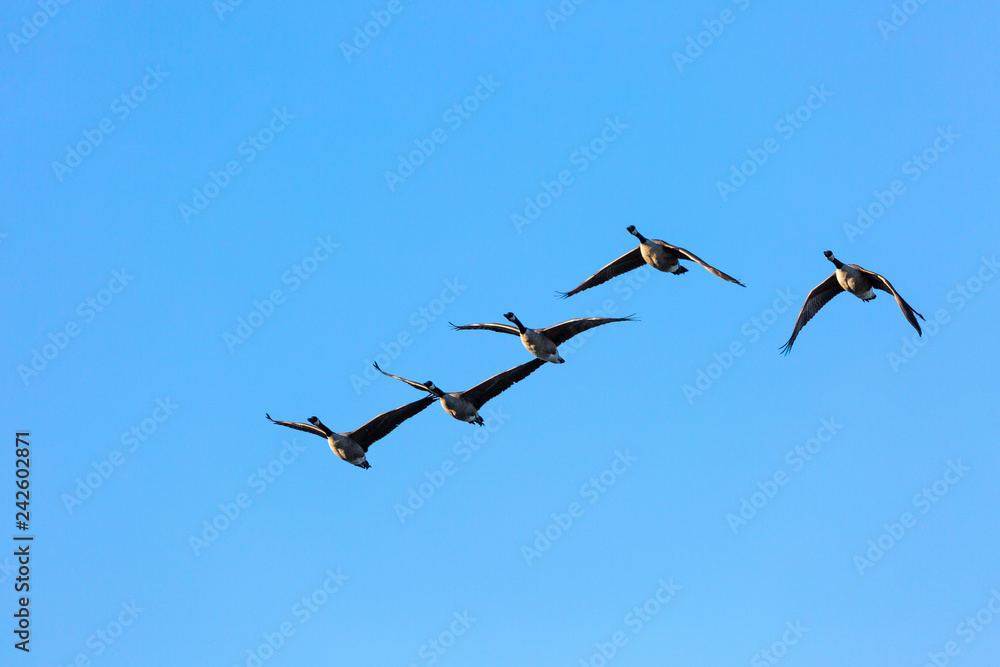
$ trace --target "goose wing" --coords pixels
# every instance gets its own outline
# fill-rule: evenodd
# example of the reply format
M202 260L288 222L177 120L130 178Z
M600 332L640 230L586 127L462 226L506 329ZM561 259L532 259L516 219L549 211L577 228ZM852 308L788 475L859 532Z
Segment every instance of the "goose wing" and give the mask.
M418 400L381 414L377 416L359 428L346 435L362 447L366 452L372 444L387 435L404 421L417 414L423 410L436 400L433 396L427 396Z
M811 291L807 297L799 314L791 337L781 349L781 353L788 354L796 338L800 331L811 318L829 301L843 290L838 281L835 272Z
M582 283L570 291L563 293L558 293L563 299L585 290L604 283L613 278L640 267L645 263L641 253L641 245L633 249L608 264Z
M718 269L710 265L689 251L680 247L674 246L658 239L653 242L655 242L675 252L683 259L687 259L696 262L713 274L722 279L746 287L743 283Z
M913 309L898 293L888 280L879 274L863 269L862 269L875 288L893 295L897 303L907 320L916 330L922 337L922 332L915 315L923 319L925 318Z
M507 389L511 386L527 377L538 368L547 362L540 359L535 359L497 374L459 395L472 403L478 410L487 402Z
M401 381L413 387L424 391L428 391L426 387L423 384L413 381L391 374L387 373L380 368L376 361L373 365L378 371L384 375Z
M325 439L327 435L323 430L309 423L303 423L273 420L266 412L266 418L273 423L320 436Z
M510 334L519 335L519 331L515 326L497 323L484 323L464 325L459 326L449 322L454 330L471 330L478 329Z
M576 335L595 327L614 322L631 321L635 321L634 315L622 318L579 318L571 320L543 329L538 330L547 337L557 346L568 340Z

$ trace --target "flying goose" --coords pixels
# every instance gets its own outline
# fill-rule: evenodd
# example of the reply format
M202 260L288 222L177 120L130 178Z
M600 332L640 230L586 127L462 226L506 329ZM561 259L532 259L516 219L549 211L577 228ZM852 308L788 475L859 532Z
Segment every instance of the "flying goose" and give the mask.
M331 449L339 458L364 469L371 468L366 459L366 453L372 444L387 435L404 421L422 411L433 402L433 398L428 396L377 416L359 428L349 433L334 433L315 416L309 418L307 423L300 423L274 420L266 413L266 417L273 423L320 436L326 439Z
M465 330L480 329L517 335L526 349L538 359L559 364L565 361L559 354L557 346L582 332L608 323L626 321L635 321L634 316L619 318L580 318L571 320L543 329L530 329L525 327L511 311L503 315L516 326L494 323L471 324L459 326L449 323L456 330Z
M915 315L923 319L922 315L914 310L896 291L889 281L882 276L854 264L844 264L834 257L830 250L824 252L825 257L835 265L836 271L810 292L799 314L791 337L780 350L787 355L800 331L811 318L828 302L839 293L846 291L867 302L876 298L875 289L892 294L906 318L922 337L922 332Z
M626 230L638 239L640 245L607 265L571 291L559 294L563 299L601 284L613 278L640 267L645 263L661 271L679 275L687 272L687 268L680 265L678 260L688 260L696 262L715 275L725 280L746 287L741 282L708 264L690 252L682 248L668 244L661 240L644 238L631 224Z
M420 383L387 373L375 363L375 368L382 374L399 380L415 388L428 392L433 396L422 400L434 401L432 397L438 398L445 412L458 420L482 426L484 422L478 411L484 404L504 391L514 384L527 377L545 362L539 359L535 359L497 374L466 391L447 393L443 392L430 381Z

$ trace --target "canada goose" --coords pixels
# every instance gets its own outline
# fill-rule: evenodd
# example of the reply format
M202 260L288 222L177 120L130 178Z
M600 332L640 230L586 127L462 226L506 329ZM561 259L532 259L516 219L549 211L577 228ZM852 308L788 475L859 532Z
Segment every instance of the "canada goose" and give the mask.
M546 362L536 359L504 371L493 376L464 392L445 393L435 386L433 382L428 381L423 384L384 372L375 362L374 367L382 374L399 380L415 388L429 392L434 397L438 398L445 412L458 420L482 426L484 422L478 411L484 404L504 391L514 384L527 377Z
M538 359L558 364L566 361L559 355L557 346L582 332L608 323L626 321L635 321L634 316L619 318L580 318L571 320L543 329L530 329L525 327L511 311L503 315L516 326L493 323L474 324L458 326L449 323L456 330L465 330L480 329L517 335L526 349Z
M404 421L422 411L433 402L433 397L426 397L381 414L359 428L349 433L334 433L315 416L309 418L307 423L290 422L274 420L266 413L266 417L273 423L320 436L326 439L331 449L338 457L366 470L371 467L366 458L366 453L372 444L387 435Z
M644 238L631 224L626 230L640 241L640 245L607 265L571 291L559 294L563 299L601 284L613 278L640 267L645 263L658 270L679 275L687 272L687 269L679 264L679 260L690 260L696 262L715 275L725 280L746 287L741 282L708 264L690 252L682 248L668 244L661 240Z
M799 314L791 337L780 350L787 355L800 331L811 318L828 302L839 293L846 291L867 302L876 298L875 289L892 294L906 318L922 337L922 331L914 315L924 319L922 315L914 310L896 291L889 281L880 275L853 264L844 264L834 257L830 250L824 252L825 257L835 265L836 271L810 292Z

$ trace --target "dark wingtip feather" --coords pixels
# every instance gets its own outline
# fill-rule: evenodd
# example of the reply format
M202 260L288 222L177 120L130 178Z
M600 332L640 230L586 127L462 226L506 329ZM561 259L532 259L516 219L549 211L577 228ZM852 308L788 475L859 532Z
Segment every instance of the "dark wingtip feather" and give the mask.
M779 352L784 356L786 356L790 353L792 346L792 341L788 341L788 342L779 348Z
M561 299L565 299L572 295L571 294L570 292L562 292L556 291L556 293L557 297Z

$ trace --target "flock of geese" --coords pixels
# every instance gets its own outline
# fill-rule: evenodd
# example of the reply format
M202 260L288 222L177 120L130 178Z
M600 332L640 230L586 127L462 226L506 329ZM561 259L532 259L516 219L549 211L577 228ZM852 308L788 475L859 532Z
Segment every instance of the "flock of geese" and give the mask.
M307 423L279 421L266 416L272 423L324 437L337 457L364 469L370 468L366 455L371 445L391 432L403 422L422 411L437 399L446 413L458 420L479 425L484 423L479 411L485 403L528 376L545 363L565 363L557 347L582 332L608 323L635 321L633 316L621 318L578 318L541 329L526 328L511 311L503 315L512 324L486 323L452 326L456 330L486 330L518 336L526 349L535 359L502 372L465 391L445 393L431 381L421 383L387 373L375 364L377 371L427 393L423 398L377 416L356 430L345 433L334 432L313 415ZM876 298L875 289L892 295L910 324L922 335L916 316L925 319L909 305L883 276L853 264L844 264L826 250L825 257L835 265L835 271L809 293L799 314L790 338L780 350L788 355L802 328L824 305L840 292L847 292L867 302ZM639 245L606 265L571 291L558 294L565 298L597 286L646 264L660 271L678 275L688 272L679 262L683 260L696 262L719 278L745 287L743 283L710 265L689 251L657 239L647 239L633 225L626 230L638 240Z

